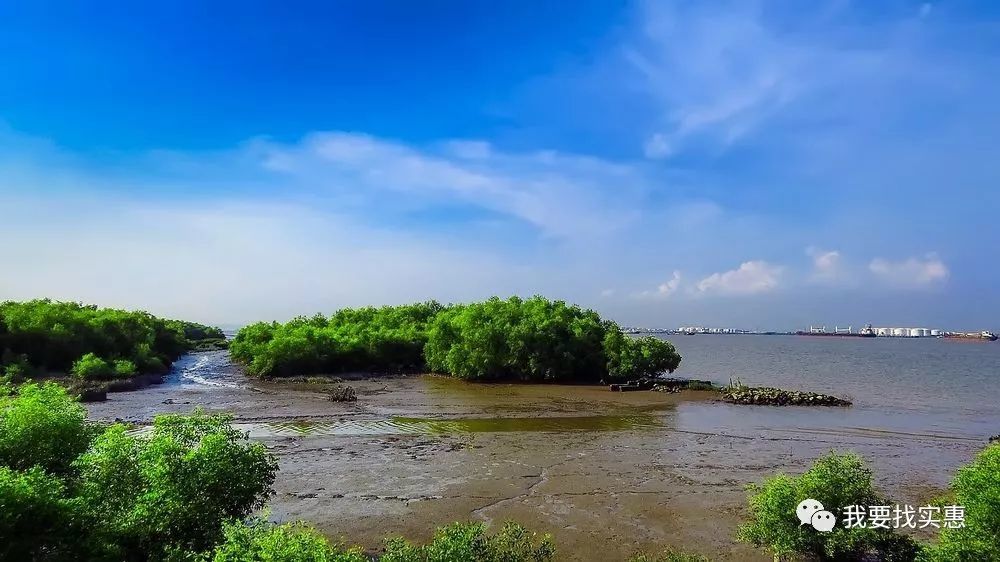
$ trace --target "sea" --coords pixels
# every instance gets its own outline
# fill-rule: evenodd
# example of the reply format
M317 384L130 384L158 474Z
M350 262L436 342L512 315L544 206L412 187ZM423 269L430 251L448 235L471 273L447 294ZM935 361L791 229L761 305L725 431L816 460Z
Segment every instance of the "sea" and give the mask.
M855 433L982 441L1000 433L1000 343L930 338L848 338L781 335L698 335L667 336L684 358L675 376L707 379L724 385L736 380L751 386L766 386L831 394L854 401L851 408L721 406L717 404L690 404L680 409L679 424L708 431L778 431Z

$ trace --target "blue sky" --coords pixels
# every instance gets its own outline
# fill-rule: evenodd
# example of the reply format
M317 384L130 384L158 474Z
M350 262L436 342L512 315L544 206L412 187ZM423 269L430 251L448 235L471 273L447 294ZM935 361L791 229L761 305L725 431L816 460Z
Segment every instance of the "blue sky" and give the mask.
M1000 9L992 2L821 2L509 2L170 3L155 5L44 2L0 6L0 238L7 242L0 271L0 299L51 296L226 323L290 316L352 305L537 293L581 303L627 324L792 328L816 324L914 325L966 329L999 328L997 212L1000 207Z

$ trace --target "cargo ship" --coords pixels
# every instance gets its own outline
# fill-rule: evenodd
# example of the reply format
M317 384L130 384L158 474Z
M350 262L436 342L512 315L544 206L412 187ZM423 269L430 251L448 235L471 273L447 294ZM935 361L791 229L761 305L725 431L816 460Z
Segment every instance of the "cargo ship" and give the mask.
M799 331L795 332L796 335L811 336L844 337L851 337L872 338L876 337L876 333L871 324L866 324L864 328L856 332L850 327L845 330L837 328L832 332L826 331L825 327L819 328L810 327L809 331Z
M979 332L947 332L938 337L949 339L960 339L986 341L997 341L998 337L995 333L986 330Z

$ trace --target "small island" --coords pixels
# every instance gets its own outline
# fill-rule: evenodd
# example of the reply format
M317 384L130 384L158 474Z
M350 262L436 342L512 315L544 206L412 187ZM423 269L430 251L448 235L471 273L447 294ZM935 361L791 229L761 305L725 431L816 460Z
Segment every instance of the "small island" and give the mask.
M614 322L602 319L596 312L537 296L528 299L495 297L480 303L444 305L433 301L409 305L342 309L329 316L297 317L287 323L261 322L241 328L230 344L231 355L253 376L271 378L357 372L379 374L431 373L447 375L468 381L594 384L628 380L675 371L682 359L670 343L654 337L631 338Z

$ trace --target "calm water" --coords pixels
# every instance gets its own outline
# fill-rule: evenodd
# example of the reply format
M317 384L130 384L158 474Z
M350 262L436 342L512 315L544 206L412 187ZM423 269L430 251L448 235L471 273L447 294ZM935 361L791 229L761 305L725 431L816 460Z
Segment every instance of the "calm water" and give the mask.
M829 338L793 336L749 336L699 335L669 337L684 358L677 375L708 379L725 384L732 378L750 384L829 393L854 400L853 408L758 407L694 404L685 404L678 410L681 429L753 432L766 430L844 433L917 435L928 438L983 440L1000 432L1000 342L969 342L933 339L849 338Z

